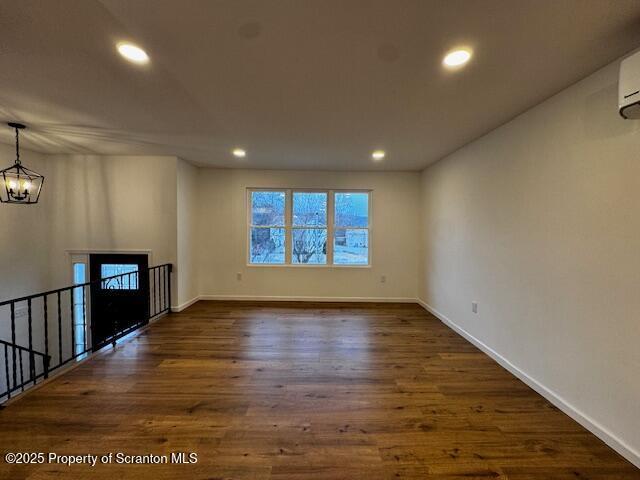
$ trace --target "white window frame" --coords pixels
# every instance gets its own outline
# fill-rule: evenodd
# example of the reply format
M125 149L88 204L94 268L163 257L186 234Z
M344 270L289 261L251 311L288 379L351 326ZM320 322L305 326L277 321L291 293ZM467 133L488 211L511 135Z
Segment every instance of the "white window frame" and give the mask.
M246 256L247 266L259 266L274 267L285 266L289 263L290 255L288 243L288 239L290 235L290 224L289 219L291 207L290 209L289 193L287 189L277 188L248 188L247 191L246 211L247 215ZM285 230L285 259L284 263L251 263L251 234L252 228L276 228ZM252 192L285 192L285 198L284 225L260 225L254 226L252 223Z
M372 268L372 241L373 237L372 214L372 205L373 189L328 189L306 188L267 188L263 187L257 188L251 187L246 189L246 266L251 267L266 268L270 267L311 268ZM293 230L315 228L324 229L324 227L293 226L293 192L327 193L327 251L326 258L328 263L320 264L292 263L293 242ZM252 192L285 192L285 226L259 226L266 228L283 228L285 232L285 263L251 263L252 202ZM368 227L338 227L349 229L360 229L368 231L368 255L367 264L333 264L335 221L335 193L368 193Z
M331 191L331 197L332 201L331 210L332 214L331 219L331 243L332 255L331 259L333 264L334 258L333 255L334 243L335 239L334 237L336 229L355 230L367 230L367 252L368 256L366 264L334 264L331 266L338 267L342 267L353 268L362 267L366 268L371 266L372 237L371 233L372 229L371 225L372 197L372 190L358 190L342 189ZM367 215L368 223L367 227L351 226L339 226L335 225L335 193L368 193L368 210Z

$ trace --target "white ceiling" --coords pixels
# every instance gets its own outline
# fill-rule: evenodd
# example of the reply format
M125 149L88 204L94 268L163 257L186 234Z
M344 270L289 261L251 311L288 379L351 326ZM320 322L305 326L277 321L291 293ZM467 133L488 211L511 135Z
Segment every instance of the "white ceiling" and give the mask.
M30 126L24 140L25 147L48 153L173 154L197 164L223 167L370 170L419 170L640 45L640 0L113 0L1 0L0 5L0 120L22 120ZM467 68L451 74L440 66L444 52L458 45L472 46L476 54ZM115 52L114 43L128 39L145 48L152 60L146 68L127 63ZM369 155L377 147L387 150L387 159L376 165ZM248 157L239 161L229 153L237 145L247 149ZM12 131L0 129L0 142L12 143Z

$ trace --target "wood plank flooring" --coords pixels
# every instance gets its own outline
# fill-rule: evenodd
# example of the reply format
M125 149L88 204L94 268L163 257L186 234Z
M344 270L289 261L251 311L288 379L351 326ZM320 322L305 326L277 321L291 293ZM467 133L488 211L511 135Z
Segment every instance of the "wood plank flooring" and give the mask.
M142 334L102 354L0 410L0 452L54 452L60 454L103 454L121 452L132 455L196 452L197 464L125 465L9 465L0 459L0 479L90 478L119 479L350 479L394 479L627 480L640 479L640 471L416 304L308 304L200 302L183 312L162 318Z

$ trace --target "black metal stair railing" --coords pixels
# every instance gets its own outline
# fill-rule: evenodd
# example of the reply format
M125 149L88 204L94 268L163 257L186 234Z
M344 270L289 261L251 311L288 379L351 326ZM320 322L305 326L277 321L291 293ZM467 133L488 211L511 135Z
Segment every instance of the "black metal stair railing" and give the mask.
M115 345L117 340L143 326L153 319L171 310L171 263L148 268L103 278L75 285L0 302L0 403L38 383L52 372L110 344ZM100 322L108 321L108 325L99 325L101 336L96 335L96 325L91 320L91 289L113 290L114 285L134 286L144 289L138 293L145 302L144 313L123 323L119 313L101 312Z
M7 380L7 390L5 394L7 398L11 398L12 393L19 390L23 392L27 388L32 385L40 378L48 378L50 356L38 351L24 347L0 339L0 345L4 350L4 373ZM13 369L13 378L11 383L10 378L9 353L12 352L12 358L16 360L16 353L19 360L15 362L20 366ZM29 368L25 380L24 353L28 356ZM36 358L40 358L42 363L42 371L37 374L37 362Z

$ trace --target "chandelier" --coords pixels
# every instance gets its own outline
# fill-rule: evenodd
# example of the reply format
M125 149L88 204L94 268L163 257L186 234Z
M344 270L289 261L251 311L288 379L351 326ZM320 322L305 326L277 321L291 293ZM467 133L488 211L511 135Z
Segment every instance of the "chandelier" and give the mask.
M11 122L7 124L15 130L16 142L16 157L14 165L3 170L0 170L0 180L2 184L0 187L0 203L36 204L38 201L44 180L43 176L25 167L21 164L19 147L19 131L26 128L23 124Z

